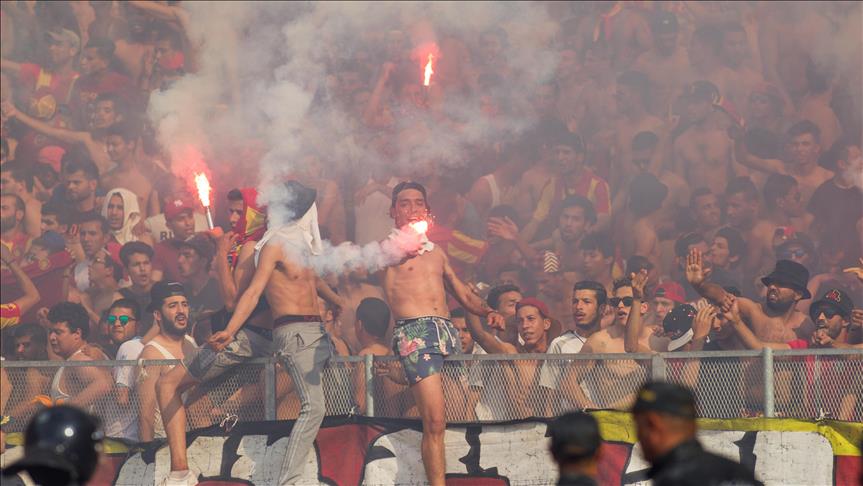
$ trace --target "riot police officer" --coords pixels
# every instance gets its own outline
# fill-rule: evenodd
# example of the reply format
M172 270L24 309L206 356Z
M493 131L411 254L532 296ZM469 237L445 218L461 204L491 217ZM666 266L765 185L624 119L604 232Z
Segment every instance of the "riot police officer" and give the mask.
M735 462L704 450L696 438L697 429L695 400L691 391L679 385L662 382L649 382L640 389L632 410L636 424L638 440L641 444L644 456L652 465L648 475L652 480L654 486L682 485L703 486L716 486L724 484L745 485L761 485L752 472Z

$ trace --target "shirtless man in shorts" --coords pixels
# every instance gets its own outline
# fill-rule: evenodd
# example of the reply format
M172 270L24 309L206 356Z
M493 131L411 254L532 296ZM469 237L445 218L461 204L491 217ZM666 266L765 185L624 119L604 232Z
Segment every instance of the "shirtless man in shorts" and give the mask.
M437 247L429 249L427 244L419 253L384 271L384 289L396 323L393 335L393 349L402 362L406 377L423 422L422 456L428 481L433 486L443 486L445 475L444 434L446 425L443 386L441 375L445 355L461 353L458 332L452 325L446 299L447 288L455 299L469 312L486 317L493 327L503 328L503 317L491 309L456 276L444 251ZM393 189L390 213L397 228L402 228L412 222L424 220L430 215L425 187L415 182L402 182Z
M321 252L321 241L317 228L316 191L291 180L286 186L293 198L287 209L296 218L269 230L255 246L256 266L254 276L237 303L234 313L224 330L213 334L198 354L160 379L157 385L159 406L166 421L166 429L171 457L171 472L165 484L196 484L196 479L189 468L186 452L185 425L186 417L180 393L191 386L214 379L231 368L252 358L268 356L277 351L284 361L283 366L290 374L302 404L301 410L291 434L277 484L294 484L300 480L303 467L325 413L324 393L321 384L322 371L330 356L331 345L321 322L317 295L318 285L322 283L305 263L308 258ZM262 294L266 296L273 314L272 330L244 325L256 306Z

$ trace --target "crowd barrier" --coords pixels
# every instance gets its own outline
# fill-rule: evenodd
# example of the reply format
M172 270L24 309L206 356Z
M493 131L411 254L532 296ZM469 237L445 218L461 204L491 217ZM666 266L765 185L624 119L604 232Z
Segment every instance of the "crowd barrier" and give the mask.
M779 417L805 419L833 419L863 423L863 352L856 350L774 350L752 351L586 355L578 354L465 355L448 358L442 372L448 423L494 422L551 417L574 408L626 410L640 384L651 378L689 385L696 393L699 416L705 418ZM238 422L296 419L300 405L289 377L277 358L262 358L240 365L214 382L204 384L188 398L188 429ZM409 389L403 382L402 366L395 357L334 357L325 370L323 379L328 415L355 415L384 418L418 418ZM5 413L13 418L6 430L21 431L33 412L50 403L52 380L62 370L67 393L76 389L77 367L92 367L111 375L125 369L137 380L161 367L178 365L177 360L133 361L18 362L6 360L0 364L7 372L13 389ZM127 404L119 403L114 390L91 406L91 412L103 418L108 436L119 436L117 432L140 415L139 396L133 391Z

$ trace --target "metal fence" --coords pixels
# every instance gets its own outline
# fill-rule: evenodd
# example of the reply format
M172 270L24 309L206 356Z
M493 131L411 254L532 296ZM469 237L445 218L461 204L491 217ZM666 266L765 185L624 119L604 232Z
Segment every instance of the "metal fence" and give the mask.
M645 354L565 355L534 354L516 355L468 355L448 358L441 374L447 408L446 415L449 422L503 421L535 417L550 417L574 408L627 409L640 385L648 379L661 379L684 384L695 390L700 416L709 418L762 417L828 418L863 422L863 352L856 350L767 350L752 351ZM164 435L152 393L153 380L180 362L173 360L148 361L4 362L0 365L8 374L12 388L5 413L13 418L10 430L21 430L31 414L61 394L77 397L95 380L108 385L91 405L90 410L103 419L109 436L138 439L138 423L146 413L157 438ZM216 425L229 426L235 421L279 420L296 418L300 405L289 376L274 358L253 360L214 381L194 388L185 394L189 429ZM399 361L394 357L334 357L323 376L328 415L356 414L380 417L419 417ZM117 382L132 383L123 392Z

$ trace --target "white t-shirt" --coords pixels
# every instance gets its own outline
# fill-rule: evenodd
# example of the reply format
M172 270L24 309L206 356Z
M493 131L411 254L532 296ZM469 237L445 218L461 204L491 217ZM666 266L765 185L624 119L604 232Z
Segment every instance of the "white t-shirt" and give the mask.
M156 243L163 241L168 240L173 238L173 232L167 226L164 213L160 213L150 217L145 220L145 226L151 233ZM196 211L193 213L195 225L195 232L203 232L208 230L206 215Z
M567 331L553 340L550 344L547 351L548 354L576 354L580 352L586 340L574 331ZM540 372L540 385L552 389L559 389L560 382L566 365L563 361L557 360L548 360L543 363Z
M106 425L106 436L114 438L121 438L134 441L138 441L138 411L135 405L136 400L130 396L130 405L123 407L117 406L112 408L117 414L110 417ZM116 366L113 371L113 378L116 386L129 388L131 394L135 394L138 366ZM138 359L144 347L140 337L135 337L120 346L117 352L116 360L121 361Z

